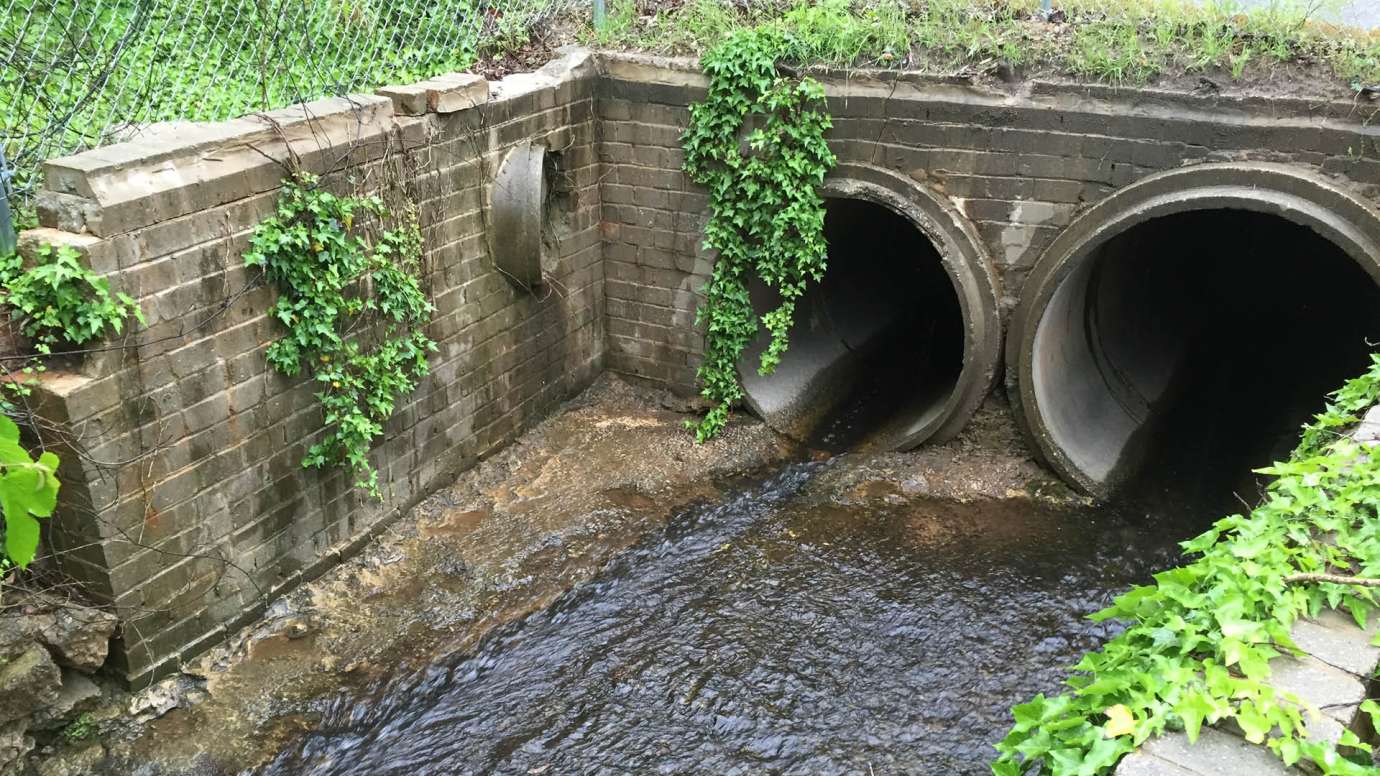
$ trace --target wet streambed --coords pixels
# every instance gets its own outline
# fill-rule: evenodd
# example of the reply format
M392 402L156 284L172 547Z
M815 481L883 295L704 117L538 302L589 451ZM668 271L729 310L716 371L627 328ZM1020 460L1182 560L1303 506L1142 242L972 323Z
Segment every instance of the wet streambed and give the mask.
M396 677L365 697L342 697L321 705L315 730L286 749L261 772L275 774L499 773L530 774L613 773L981 773L1009 722L1009 707L1039 691L1056 691L1069 666L1113 631L1083 618L1129 586L1178 561L1177 542L1203 528L1198 511L1193 522L1130 508L1051 508L1020 500L956 503L885 496L846 506L810 494L808 482L835 463L798 465L721 503L684 513L543 612L494 633L471 653L441 659L423 673Z

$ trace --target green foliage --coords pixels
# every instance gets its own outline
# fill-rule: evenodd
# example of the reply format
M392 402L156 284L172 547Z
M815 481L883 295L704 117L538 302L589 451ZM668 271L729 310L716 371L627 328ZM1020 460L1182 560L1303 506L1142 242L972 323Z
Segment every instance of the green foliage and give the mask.
M602 25L594 31L594 41L601 45L608 45L623 38L631 33L634 27L637 14L636 0L608 0L606 7L606 16Z
M38 248L33 265L26 268L17 253L0 258L0 284L5 294L4 301L12 310L12 316L22 333L33 340L35 349L43 355L68 346L79 346L102 336L108 331L122 333L125 319L131 317L143 324L143 313L133 299L123 293L111 294L108 281L92 272L81 263L80 254L70 247L43 245Z
M491 49L503 53L526 43L535 23L557 8L550 2L488 2L484 0L123 0L111 2L77 0L11 0L0 20L0 47L13 54L0 78L0 142L15 172L14 191L27 192L36 186L40 161L105 143L129 127L165 121L218 121L322 97L369 91L382 85L413 82L439 74L467 69ZM32 220L31 203L14 198L21 227Z
M84 712L62 730L61 735L66 742L73 743L90 738L96 733L96 720L90 712Z
M404 212L402 228L367 230L356 219L372 219L380 224L392 216L378 197L340 197L320 188L317 177L303 173L285 182L276 214L257 225L244 261L251 267L261 267L280 292L272 314L288 331L268 348L267 360L278 372L294 376L307 369L313 374L328 431L324 439L312 445L301 463L310 469L344 464L359 477L356 485L379 497L377 474L366 457L399 398L411 392L428 371L427 354L437 348L422 330L434 309L422 291L417 274L422 246L415 211Z
M0 415L0 508L4 515L4 551L0 558L0 573L8 562L24 569L35 557L40 535L39 518L50 517L55 507L59 483L55 472L60 461L52 452L43 452L35 461L19 442L19 430L16 424L7 417Z
M36 351L44 355L90 342L110 332L122 333L127 317L144 323L143 313L135 301L123 293L111 294L108 281L85 268L74 248L40 245L30 267L15 252L0 257L0 283L12 322L31 340ZM26 568L35 556L40 536L39 519L53 514L59 483L56 473L58 457L45 451L35 461L20 444L18 427L8 416L19 411L15 399L30 395L30 382L46 368L38 359L29 359L14 372L7 372L0 387L0 455L0 509L4 514L4 548L0 555L0 576L11 566Z
M839 65L882 64L892 62L908 53L911 42L905 7L895 0L881 0L868 4L854 13L847 0L821 0L817 3L798 3L785 13L780 24L790 39L792 59L798 62Z
M1304 727L1319 711L1270 686L1270 658L1298 652L1288 633L1297 617L1316 614L1324 607L1343 609L1363 627L1377 606L1374 588L1326 583L1297 585L1285 581L1290 574L1323 572L1380 577L1380 460L1340 433L1357 422L1365 409L1380 400L1380 356L1376 356L1370 369L1335 392L1327 409L1305 428L1300 445L1288 461L1260 471L1275 476L1262 503L1247 516L1233 515L1218 521L1209 531L1181 545L1196 561L1155 575L1154 584L1133 588L1092 618L1127 622L1129 628L1078 663L1063 695L1036 698L1013 709L1014 726L1002 742L992 771L1000 776L1028 773L1093 775L1110 772L1117 760L1149 737L1180 728L1195 740L1203 725L1232 719L1252 742L1265 745L1288 765L1309 760L1325 774L1374 774L1375 767L1346 759L1331 745L1307 739ZM1370 748L1348 731L1340 743L1366 753ZM1380 716L1380 705L1370 703L1365 711Z
M797 42L799 63L896 66L942 74L988 71L1000 64L1069 73L1097 81L1141 83L1167 72L1220 71L1229 78L1245 78L1253 67L1263 69L1279 63L1322 63L1355 88L1380 84L1380 36L1311 22L1321 4L1304 0L1281 0L1248 8L1231 0L1188 2L1181 0L1055 0L1062 21L1048 23L1038 14L1039 0L927 0L923 3L903 3L892 0L826 0L818 3L800 0L782 10L772 2L727 3L699 0L655 14L634 18L601 36L598 42L679 53L704 51L717 45L733 28L764 23L775 25Z
M811 279L818 281L825 270L826 248L823 237L824 205L817 191L835 160L823 137L831 122L823 109L823 90L814 80L785 77L777 65L799 51L795 41L775 25L736 30L702 57L702 65L711 82L705 99L692 107L690 125L683 137L686 173L709 191L711 214L705 229L705 246L718 256L697 317L706 330L705 355L698 372L703 395L716 404L695 428L699 441L714 436L724 426L731 404L743 396L735 368L742 352L758 331L759 321L750 303L747 282L754 275L779 295L780 304L760 318L772 338L760 361L760 373L770 374L786 351L795 302Z

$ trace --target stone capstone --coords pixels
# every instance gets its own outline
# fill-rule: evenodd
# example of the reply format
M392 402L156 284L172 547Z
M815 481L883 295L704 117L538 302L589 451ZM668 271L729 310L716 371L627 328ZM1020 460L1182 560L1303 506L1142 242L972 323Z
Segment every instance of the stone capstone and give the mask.
M489 82L478 75L465 73L450 73L412 84L382 87L377 93L392 100L395 112L402 115L417 116L429 113L447 114L467 109L486 102L489 96Z

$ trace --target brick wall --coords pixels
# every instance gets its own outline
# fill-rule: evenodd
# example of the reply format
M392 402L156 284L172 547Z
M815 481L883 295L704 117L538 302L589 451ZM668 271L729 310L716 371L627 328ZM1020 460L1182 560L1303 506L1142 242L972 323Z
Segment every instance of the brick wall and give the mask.
M72 426L74 438L63 447L63 516L52 535L67 570L120 613L124 626L111 665L133 683L164 672L258 612L271 597L332 565L395 514L508 441L601 371L605 342L592 58L578 53L545 69L496 82L489 102L443 114L404 115L406 94L329 99L224 124L185 126L47 164L40 209L45 228L24 234L23 241L73 244L118 288L139 299L149 326L44 382L43 414ZM372 455L386 497L379 503L354 490L348 472L304 470L299 463L307 447L324 433L310 380L285 378L268 369L263 349L283 332L266 314L275 294L244 269L242 257L254 225L273 210L289 152L340 189L360 189L415 200L425 243L423 284L437 308L427 332L438 344L429 376L401 403ZM549 285L531 293L515 289L489 261L484 206L490 181L507 148L531 140L558 152L564 197L547 242Z
M1380 201L1380 130L1365 124L1370 110L1351 103L1248 97L1239 98L1041 82L985 86L909 74L854 72L821 74L834 124L828 139L840 162L862 163L900 172L952 201L979 231L1002 283L1003 312L1013 308L1025 276L1042 252L1078 213L1116 189L1156 171L1207 161L1251 160L1288 163L1349 182L1370 201ZM597 153L605 166L602 186L609 368L683 392L692 391L702 341L692 330L693 312L712 265L699 246L706 201L681 171L679 136L689 120L688 106L704 94L705 81L689 61L629 55L604 55L598 105L602 134Z

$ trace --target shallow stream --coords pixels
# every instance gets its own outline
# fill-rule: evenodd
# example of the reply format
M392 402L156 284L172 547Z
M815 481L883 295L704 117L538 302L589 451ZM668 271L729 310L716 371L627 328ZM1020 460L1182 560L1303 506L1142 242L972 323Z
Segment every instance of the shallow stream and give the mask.
M1070 666L1114 631L1084 618L1122 590L1179 561L1177 542L1204 528L1199 510L1163 510L1194 515L1194 521L1132 508L1052 508L1021 500L958 502L905 499L893 493L850 506L811 494L810 483L825 467L847 465L846 456L831 463L798 464L717 504L690 510L612 561L595 579L570 591L548 608L488 636L475 651L441 658L421 673L395 676L364 696L343 696L319 705L320 722L259 772L266 774L887 773L942 774L986 773L992 745L1009 725L1009 707L1039 692L1057 691Z

